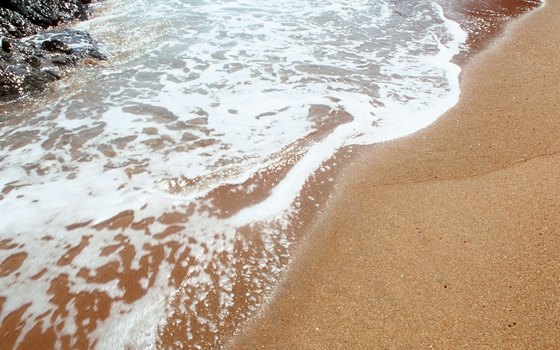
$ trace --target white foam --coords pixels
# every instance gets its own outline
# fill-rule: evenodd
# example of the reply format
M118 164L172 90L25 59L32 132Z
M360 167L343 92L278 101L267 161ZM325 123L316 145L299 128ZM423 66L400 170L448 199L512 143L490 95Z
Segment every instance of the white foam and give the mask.
M195 292L195 300L185 300L186 312L193 310L212 290L220 295L220 316L196 315L211 328L218 327L232 305L233 266L217 264L221 253L235 261L235 242L245 242L237 234L237 228L260 221L270 223L261 229L266 252L260 263L270 271L268 275L260 274L263 293L284 267L273 249L276 241L286 249L292 243L284 232L288 216L306 180L342 146L380 142L409 134L429 125L457 101L459 68L450 62L466 35L456 24L446 19L441 8L427 0L396 3L381 0L323 1L316 0L271 2L263 0L175 1L117 0L100 5L101 15L79 25L103 41L112 58L94 77L90 71L69 81L45 112L22 111L21 122L0 128L0 141L23 132L35 132L34 142L13 150L8 143L0 149L0 185L22 185L0 199L0 238L11 238L30 254L16 275L1 278L0 296L7 296L0 319L28 302L34 302L24 315L27 319L54 310L47 293L52 279L61 274L68 274L72 292L98 290L118 300L124 292L115 280L105 284L87 283L75 273L83 268L95 269L112 262L119 262L119 271L125 268L119 249L103 257L100 250L115 243L115 233L121 234L136 252L130 268L139 268L141 259L150 255L145 246L179 242L178 254L187 248L196 262L182 286ZM204 208L212 203L198 203L198 199L223 184L242 184L254 173L297 155L300 159L265 200L226 219L213 218L205 210L195 211L181 231L159 240L152 236L168 226L157 221L148 226L152 235L130 229L97 231L87 227L68 232L66 225L90 221L95 225L125 210L133 210L136 221L174 211L186 211L189 203ZM153 277L156 284L132 305L115 300L109 320L99 325L94 335L99 348L154 347L158 326L170 312L165 306L175 297L169 283L172 265L166 260L159 265L159 273L141 279L142 287ZM324 138L316 141L309 136L330 117L317 121L309 117L309 108L318 105L347 111L353 119L338 126ZM57 261L85 235L91 235L89 244L68 266L58 266ZM67 318L58 320L68 336L75 328L75 309ZM217 267L219 286L205 272L209 266ZM50 269L43 277L28 281L46 265ZM51 148L41 145L57 132L66 135L55 137ZM41 240L47 234L54 238L50 241ZM23 334L33 325L26 323ZM32 287L34 294L23 293Z
M132 305L121 304L115 307L111 312L113 316L108 321L101 324L95 331L98 341L97 348L102 349L125 349L132 344L137 348L149 350L156 349L156 339L158 332L158 328L161 322L166 319L166 307L168 298L172 295L173 290L167 286L167 279L170 271L165 270L165 265L158 275L154 288L149 289L146 295Z

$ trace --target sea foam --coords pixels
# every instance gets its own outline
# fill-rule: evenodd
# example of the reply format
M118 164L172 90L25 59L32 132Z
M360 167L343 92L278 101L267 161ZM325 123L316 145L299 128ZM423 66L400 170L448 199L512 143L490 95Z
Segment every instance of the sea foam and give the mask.
M1 252L4 259L21 250L29 254L19 269L1 279L0 297L4 297L0 319L28 304L22 318L27 319L18 342L30 331L39 315L43 330L56 326L58 343L65 334L75 342L80 331L100 348L132 346L146 348L157 347L159 335L175 321L189 345L197 349L214 343L206 334L218 334L227 315L235 312L234 291L240 278L251 287L241 319L251 314L286 266L293 241L287 229L299 195L308 178L343 146L372 144L400 137L426 127L457 102L459 67L450 62L467 37L458 25L446 18L441 7L431 0L391 2L382 0L324 1L301 0L267 1L262 0L178 1L116 0L103 2L96 17L78 25L100 39L111 59L97 70L79 73L37 103L14 115L0 129L0 214L0 239L13 248ZM242 185L257 174L284 162L294 163L265 197L229 215L216 215L215 204L204 196L225 186ZM100 304L108 299L109 317L87 318L77 302L82 292ZM53 284L63 283L69 302L60 305L53 302ZM349 115L348 121L332 123L333 114L311 112L315 106ZM315 133L331 122L333 126L320 138ZM243 233L246 227L258 232L258 237Z

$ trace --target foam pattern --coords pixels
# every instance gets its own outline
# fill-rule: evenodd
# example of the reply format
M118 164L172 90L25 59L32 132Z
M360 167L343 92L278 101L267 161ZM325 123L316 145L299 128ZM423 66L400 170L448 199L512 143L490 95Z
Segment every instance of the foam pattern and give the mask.
M343 146L375 143L400 137L426 127L457 102L459 68L450 62L466 38L459 26L446 18L439 4L426 0L320 0L195 0L108 0L99 5L97 17L77 25L101 41L111 60L94 69L80 71L46 95L5 117L0 127L0 302L0 320L17 313L24 322L16 342L20 344L35 327L56 333L56 346L87 344L101 348L212 347L224 341L219 335L223 328L234 328L255 311L286 268L293 239L290 229L299 195L308 178ZM255 188L244 185L257 175L291 161L288 173L279 179L268 195L224 216L211 194L226 185L249 193ZM345 112L349 120L331 120L340 114L316 112L317 105L323 110ZM159 338L182 336L185 342L166 343Z

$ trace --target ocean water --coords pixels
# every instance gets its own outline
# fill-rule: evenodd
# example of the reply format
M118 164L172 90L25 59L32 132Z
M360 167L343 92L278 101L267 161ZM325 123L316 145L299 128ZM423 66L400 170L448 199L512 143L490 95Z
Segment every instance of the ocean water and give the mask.
M428 126L458 101L460 68L451 59L467 49L467 33L454 21L451 3L432 0L297 0L107 0L97 5L95 18L76 25L99 39L109 60L90 68L79 69L42 96L0 108L0 318L12 346L40 344L55 348L219 348L271 295L291 259L302 203L314 199L301 193L319 171L327 174L338 151L402 137Z

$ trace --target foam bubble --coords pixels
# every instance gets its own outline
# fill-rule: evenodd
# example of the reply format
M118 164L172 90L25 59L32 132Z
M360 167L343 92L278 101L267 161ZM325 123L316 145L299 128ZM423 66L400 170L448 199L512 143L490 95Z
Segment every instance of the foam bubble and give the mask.
M111 59L98 72L86 71L68 80L56 93L42 97L49 107L42 111L31 105L0 128L0 239L16 247L2 252L2 257L24 250L28 255L18 270L1 279L0 297L6 297L0 316L2 318L30 303L22 318L30 320L41 315L42 327L58 326L58 342L64 334L79 342L79 333L99 347L157 347L158 336L176 326L197 347L219 342L219 331L238 305L233 300L235 284L241 280L250 287L244 311L231 322L241 322L270 289L287 263L292 239L287 229L294 205L307 179L343 145L371 144L415 132L431 123L457 101L459 68L450 62L466 36L456 24L446 19L441 8L429 0L396 3L382 0L343 1L287 0L282 2L244 0L189 1L120 0L100 5L100 15L79 25L104 42ZM268 196L230 215L221 215L213 202L204 199L208 194L227 185L241 185L260 172L297 160ZM19 341L34 326L33 322L25 322ZM348 113L348 121L330 110ZM253 183L246 193L259 191ZM217 340L210 340L200 334L212 334Z

